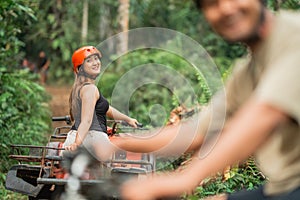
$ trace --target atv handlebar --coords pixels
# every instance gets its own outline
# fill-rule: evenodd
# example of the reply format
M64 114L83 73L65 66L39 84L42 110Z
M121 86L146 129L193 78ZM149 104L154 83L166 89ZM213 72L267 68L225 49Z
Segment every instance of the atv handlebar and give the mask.
M125 121L121 121L121 124L124 126L132 126L130 125ZM142 128L144 126L142 125L144 124L140 123L137 122L136 124L138 128Z
M55 121L66 121L66 122L69 126L71 123L71 117L68 115L64 116L58 116L52 117L52 121L54 122ZM125 121L121 120L113 120L110 122L113 122L117 124L118 123L119 123L124 126L132 126L130 125ZM143 124L141 123L136 123L136 124L138 128L142 128L143 126ZM108 121L110 121L109 119Z
M130 124L125 121L121 120L108 120L106 121L114 124L120 124L124 126L132 126ZM143 126L143 124L141 123L136 123L136 124L138 128L142 128Z
M71 125L71 117L68 115L64 116L54 117L52 117L52 121L64 121L69 125Z

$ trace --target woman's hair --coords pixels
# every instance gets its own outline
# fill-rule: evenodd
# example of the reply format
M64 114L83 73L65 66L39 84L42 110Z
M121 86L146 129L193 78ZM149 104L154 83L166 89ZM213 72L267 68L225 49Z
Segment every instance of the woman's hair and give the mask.
M74 84L73 84L71 92L69 98L69 111L71 118L72 121L74 121L74 116L78 113L79 105L79 101L78 100L80 96L79 92L83 85L89 81L89 78L85 76L84 76L80 73L78 73L75 78Z

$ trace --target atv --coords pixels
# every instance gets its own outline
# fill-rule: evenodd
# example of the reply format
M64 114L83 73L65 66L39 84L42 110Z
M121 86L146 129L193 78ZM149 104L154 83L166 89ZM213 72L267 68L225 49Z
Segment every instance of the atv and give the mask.
M90 152L83 148L79 148L74 152L69 152L62 154L61 151L64 151L63 145L68 133L71 129L71 123L70 116L65 116L61 117L52 117L52 121L65 121L67 125L56 127L45 146L25 145L17 144L11 145L11 153L8 158L17 160L18 164L11 167L6 176L6 189L27 195L29 199L118 199L120 198L118 188L122 183L130 178L140 178L151 175L155 170L155 158L153 154L134 153L123 151L115 152L111 160L105 162L95 159ZM108 120L109 125L108 130L109 138L120 137L121 131L131 132L147 130L141 126L135 129L130 127L122 121L112 121Z

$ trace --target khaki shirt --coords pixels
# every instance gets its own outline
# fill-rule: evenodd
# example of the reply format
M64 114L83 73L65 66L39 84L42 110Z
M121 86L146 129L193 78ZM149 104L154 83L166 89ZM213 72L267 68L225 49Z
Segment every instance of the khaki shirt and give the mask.
M271 35L262 44L246 63L240 63L234 69L231 80L230 78L226 85L226 115L229 119L240 107L244 103L251 97L255 98L279 109L286 113L291 119L289 122L282 125L272 132L270 137L255 154L259 166L262 172L268 177L268 181L265 187L265 193L271 195L286 192L300 186L300 84L300 15L293 13L283 12L278 14ZM255 122L250 122L255 127Z

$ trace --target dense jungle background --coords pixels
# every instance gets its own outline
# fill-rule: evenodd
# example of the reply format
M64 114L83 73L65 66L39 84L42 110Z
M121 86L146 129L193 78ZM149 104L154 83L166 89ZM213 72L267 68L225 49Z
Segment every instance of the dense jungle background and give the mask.
M213 33L205 21L200 11L196 9L192 0L121 0L115 1L105 0L1 0L0 5L0 151L0 199L27 199L27 197L5 190L5 178L7 170L16 163L8 158L10 144L27 144L44 145L52 131L51 116L58 115L67 115L68 97L74 77L72 69L71 57L74 50L83 45L92 45L96 46L119 33L144 27L158 27L173 30L184 34L199 43L211 56L223 80L227 78L234 60L243 56L247 51L244 46L237 44L228 44ZM112 61L101 76L98 85L102 93L110 101L115 85L121 77L134 67L150 63L154 63L170 67L188 79L197 96L185 104L186 110L201 106L205 106L214 92L207 84L205 78L184 58L171 52L160 49L145 48L127 52L120 57L109 56ZM146 84L134 91L129 102L129 114L144 124L150 127L160 126L167 123L171 110L183 105L176 97L170 89L156 84ZM197 189L194 194L183 198L190 199L198 199L207 195L223 192L230 192L242 188L252 189L263 182L265 178L256 167L255 162L251 159L244 164L230 167L221 174L206 180ZM287 9L300 10L299 0L268 0L268 7L277 12L281 9ZM37 69L39 51L44 51L50 61L50 65L46 82L42 82ZM128 42L125 37L120 37L120 42L108 44L112 52L125 52L128 47ZM178 160L160 167L165 170L177 168L184 161L188 159L188 155L184 155ZM154 105L160 105L168 115L162 118L159 112L150 113Z

